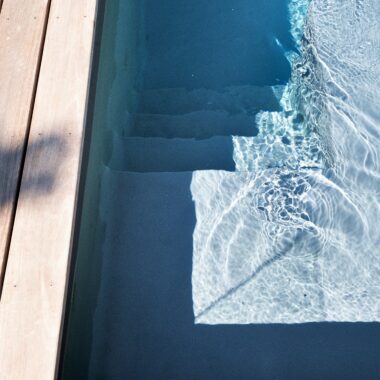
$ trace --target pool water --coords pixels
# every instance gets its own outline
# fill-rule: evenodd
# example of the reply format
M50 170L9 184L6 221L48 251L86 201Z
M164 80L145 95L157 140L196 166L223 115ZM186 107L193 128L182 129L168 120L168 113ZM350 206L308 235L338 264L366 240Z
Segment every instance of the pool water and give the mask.
M90 112L91 137L80 222L75 247L75 263L61 372L62 378L201 379L373 379L379 374L380 310L380 260L377 253L380 240L376 222L380 216L378 147L379 37L373 30L380 14L377 0L341 2L337 0L143 0L101 0Z

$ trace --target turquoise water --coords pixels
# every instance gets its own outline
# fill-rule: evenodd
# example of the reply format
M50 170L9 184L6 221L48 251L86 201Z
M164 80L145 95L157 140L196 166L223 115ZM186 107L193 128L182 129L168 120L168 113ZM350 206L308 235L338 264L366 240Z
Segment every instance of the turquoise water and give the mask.
M380 320L378 234L376 221L380 218L378 147L379 37L376 31L380 9L376 1L305 0L107 1L101 3L99 36L90 109L91 135L87 171L75 250L75 264L62 370L63 378L200 379L375 379L379 372L380 330L376 322Z

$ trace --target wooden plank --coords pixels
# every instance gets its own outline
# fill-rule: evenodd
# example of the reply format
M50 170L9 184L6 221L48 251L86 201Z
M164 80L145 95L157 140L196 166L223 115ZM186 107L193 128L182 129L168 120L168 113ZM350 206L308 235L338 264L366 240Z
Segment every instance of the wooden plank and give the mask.
M44 50L22 182L11 243L0 308L0 342L8 342L0 345L0 378L13 379L52 379L55 375L59 346L70 255L72 232L83 139L95 17L97 0L52 0ZM39 194L29 192L31 187L39 189Z
M24 154L25 142L27 137L39 66L48 10L49 0L5 0L2 6L0 16L0 292L12 225L20 175L20 170Z

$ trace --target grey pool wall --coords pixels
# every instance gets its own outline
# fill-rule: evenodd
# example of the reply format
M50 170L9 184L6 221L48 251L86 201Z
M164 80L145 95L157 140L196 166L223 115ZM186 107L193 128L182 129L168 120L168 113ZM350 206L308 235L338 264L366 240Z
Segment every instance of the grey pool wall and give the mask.
M69 286L67 311L65 320L63 342L59 373L61 378L83 378L87 376L93 330L92 319L95 308L100 279L101 257L101 246L105 227L99 217L101 181L104 171L104 162L107 162L111 154L112 145L103 143L114 126L121 126L126 130L132 129L131 115L135 112L137 105L133 88L141 76L140 72L143 65L143 57L137 53L145 48L140 36L143 23L140 2L133 0L100 0L98 6L97 24L91 80L89 105L87 118L88 122L84 150L83 172L80 187L77 223L74 239L72 275ZM128 36L127 40L117 43L115 35ZM120 73L125 77L118 81ZM119 18L124 21L116 23Z

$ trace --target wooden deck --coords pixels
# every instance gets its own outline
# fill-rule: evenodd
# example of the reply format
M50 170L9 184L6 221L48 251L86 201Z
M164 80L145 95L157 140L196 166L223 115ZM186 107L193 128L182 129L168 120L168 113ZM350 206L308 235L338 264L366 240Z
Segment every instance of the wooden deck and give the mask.
M53 379L56 375L63 318L80 168L95 24L97 0L0 0L0 295L0 379Z

